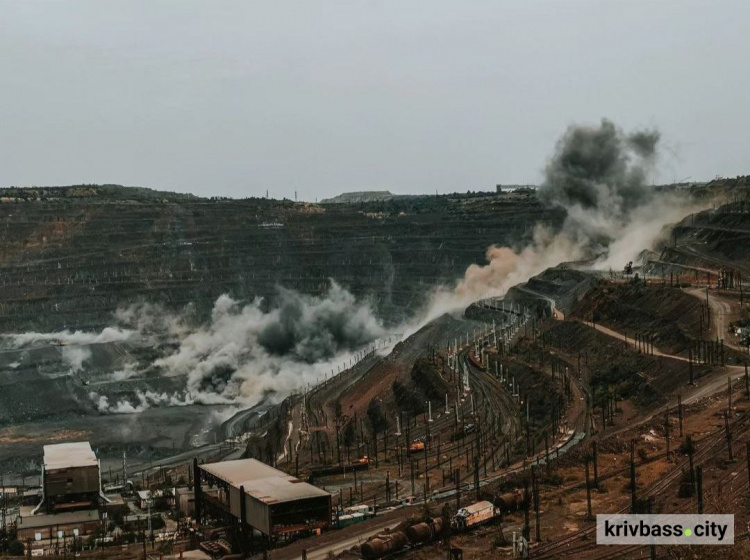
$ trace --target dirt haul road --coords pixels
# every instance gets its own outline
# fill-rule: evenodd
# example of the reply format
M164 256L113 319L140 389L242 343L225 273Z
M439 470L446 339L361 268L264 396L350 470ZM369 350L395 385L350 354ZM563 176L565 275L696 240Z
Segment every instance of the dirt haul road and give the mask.
M727 337L733 313L731 303L717 294L708 291L708 302L710 307L712 320L711 337L714 338L724 339L724 343L731 348L743 352L747 352L747 349L737 344ZM706 301L706 289L694 287L695 288L685 288L683 291L688 294L695 297L704 302Z
M692 404L704 398L726 390L727 386L727 378L731 377L733 385L736 381L744 378L744 366L729 365L719 368L717 372L701 380L700 384L696 384L692 387L686 387L685 391L681 393L683 405ZM593 325L589 322L581 322L587 326L616 339L626 342L633 346L637 345L633 339L606 327L599 325ZM634 423L629 423L614 431L619 432L650 421L653 417L664 413L675 405L667 404L640 419ZM664 353L655 348L653 352L655 356L682 361L688 363L688 359L681 356Z

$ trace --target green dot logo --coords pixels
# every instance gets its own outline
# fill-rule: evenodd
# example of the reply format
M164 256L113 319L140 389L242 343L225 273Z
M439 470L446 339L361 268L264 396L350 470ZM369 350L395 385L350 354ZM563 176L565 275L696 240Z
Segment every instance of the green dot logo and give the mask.
M685 532L686 536L691 536L692 534L692 530L688 529Z

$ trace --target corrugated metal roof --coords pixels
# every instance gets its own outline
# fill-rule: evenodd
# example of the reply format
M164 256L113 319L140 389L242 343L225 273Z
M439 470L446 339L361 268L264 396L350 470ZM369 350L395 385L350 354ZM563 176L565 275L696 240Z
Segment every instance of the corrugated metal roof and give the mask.
M267 504L271 504L317 497L330 497L329 493L261 462L254 459L244 459L217 463L201 465L201 469L215 476L236 488L244 487L246 493Z
M73 442L51 445L47 445L43 447L44 457L44 464L45 470L51 470L76 467L98 466L98 462L95 454L92 450L89 442Z

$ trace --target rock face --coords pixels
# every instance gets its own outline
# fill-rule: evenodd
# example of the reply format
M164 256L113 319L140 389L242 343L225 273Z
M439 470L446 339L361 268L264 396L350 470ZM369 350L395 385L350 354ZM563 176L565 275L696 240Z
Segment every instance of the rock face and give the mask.
M115 309L139 301L159 302L175 310L192 303L197 313L206 317L218 296L226 293L239 300L273 296L278 285L307 294L323 294L331 278L360 298L368 298L383 319L396 321L411 314L423 301L429 288L439 283L453 283L471 262L481 262L489 244L520 243L538 221L555 221L555 214L542 209L533 197L475 196L418 197L358 204L317 205L260 199L234 200L199 199L159 192L147 198L141 190L98 190L92 187L68 192L65 197L53 189L35 190L33 196L16 188L0 207L0 331L11 332L98 328L108 324Z

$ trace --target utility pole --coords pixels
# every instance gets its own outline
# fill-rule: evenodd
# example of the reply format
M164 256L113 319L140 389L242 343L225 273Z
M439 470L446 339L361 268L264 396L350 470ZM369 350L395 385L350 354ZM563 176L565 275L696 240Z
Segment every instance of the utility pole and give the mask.
M695 490L695 475L694 454L695 450L691 435L688 435L686 441L686 445L689 458L690 480L693 491Z
M460 479L460 469L456 468L454 472L454 480L456 488L456 506L457 510L460 509L460 494L461 490ZM750 442L748 445L750 449Z
M474 461L474 482L477 502L480 500L480 494L479 463L479 456L475 454Z
M535 538L536 542L541 542L540 506L539 489L538 480L536 476L535 468L533 465L531 468L532 480L532 487L534 495L535 523Z
M728 394L728 403L727 416L730 417L732 416L732 382L731 375L729 375L727 379L727 383L728 387L727 386Z
M593 466L594 482L594 486L598 489L599 486L598 482L598 444L595 440L592 445L593 457Z
M587 500L587 521L593 520L591 497L590 472L590 460L587 455L585 463L586 484Z
M528 476L524 476L524 519L523 534L524 538L528 541L530 537L530 504L529 485L529 481Z
M728 449L729 461L733 461L732 436L731 431L729 425L729 416L728 412L725 416L725 431Z
M149 497L147 501L148 523L148 528L150 537L152 544L153 549L154 537L152 524L151 513L152 499L150 495L150 489L149 492Z
M637 499L636 492L636 478L635 455L635 440L631 438L630 451L630 471L631 493L631 513L634 514L636 513L636 503Z

